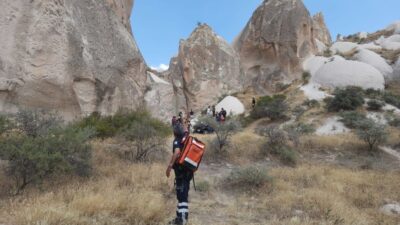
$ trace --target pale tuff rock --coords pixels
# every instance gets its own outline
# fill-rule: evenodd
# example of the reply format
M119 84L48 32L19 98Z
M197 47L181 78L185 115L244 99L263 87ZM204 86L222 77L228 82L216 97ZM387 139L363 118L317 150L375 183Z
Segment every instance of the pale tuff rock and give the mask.
M332 40L330 32L325 23L325 20L323 14L320 12L313 16L313 25L314 35L317 40L321 41L324 45L329 46L332 44Z
M393 78L397 80L400 80L400 56L394 66Z
M176 110L170 111L171 116L180 111L192 110L199 111L208 105L215 104L220 96L230 94L242 90L242 85L239 58L233 48L223 39L215 34L208 25L203 24L196 28L195 30L187 40L181 40L179 50L178 56L172 59L167 73L169 78L168 82L172 84L173 91L177 99L172 101L167 101L162 104L173 104Z
M400 34L395 34L386 38L382 36L376 41L382 48L388 50L392 50L397 51L395 50L400 50Z
M346 60L334 60L334 61L324 64L316 73L311 80L316 83L321 85L321 86L333 88L339 87L354 86L358 86L364 89L372 88L374 89L383 90L385 82L383 76L380 71L379 71L370 65L361 62Z
M228 96L226 97L216 105L216 111L220 112L222 108L227 111L228 115L239 115L244 113L245 112L245 108L243 104L238 98L232 96Z
M383 214L391 216L399 216L400 214L400 203L393 203L391 204L387 204L381 207L380 210Z
M130 20L132 9L134 4L134 0L106 0L114 11L115 11L115 13L122 23L126 28L127 29L131 31L131 27Z
M366 63L374 67L381 72L384 76L386 81L394 80L393 79L393 70L391 66L387 63L385 59L378 54L372 51L365 49L359 49L357 54L355 54L354 59L358 61Z
M245 83L246 87L251 87L260 92L268 92L274 83L279 82L289 82L294 79L300 77L301 71L301 61L311 54L316 53L317 49L314 34L313 21L308 11L301 0L265 0L254 13L251 19L239 36L235 41L234 46L240 55L241 65L245 74Z
M133 1L129 0L120 1L108 0L89 1L73 0L66 1L56 0L52 1L38 0L33 1L17 0L2 0L0 4L0 66L1 89L7 89L0 92L0 112L15 111L20 107L44 108L59 111L67 120L97 111L103 114L111 114L122 108L134 109L142 104L146 79L145 72L146 66L142 57L130 32L129 17Z
M330 50L335 54L348 54L358 49L358 44L351 42L346 42L338 41L340 42L336 42L331 46Z

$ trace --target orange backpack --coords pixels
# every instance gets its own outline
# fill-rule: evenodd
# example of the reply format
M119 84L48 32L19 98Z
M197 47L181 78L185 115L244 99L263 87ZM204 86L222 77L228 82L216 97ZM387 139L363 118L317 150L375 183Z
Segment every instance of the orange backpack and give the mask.
M177 164L185 166L185 167L194 172L198 169L205 151L205 144L196 138L188 135L181 141L185 144L178 159L177 160Z

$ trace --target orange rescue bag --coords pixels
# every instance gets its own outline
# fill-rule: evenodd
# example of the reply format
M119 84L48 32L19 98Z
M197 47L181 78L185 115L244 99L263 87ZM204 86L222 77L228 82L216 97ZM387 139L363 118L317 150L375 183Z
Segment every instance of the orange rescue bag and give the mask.
M205 144L196 138L191 136L186 136L182 141L184 144L183 150L182 150L180 155L177 161L177 164L182 165L191 170L194 172L198 169L205 151Z

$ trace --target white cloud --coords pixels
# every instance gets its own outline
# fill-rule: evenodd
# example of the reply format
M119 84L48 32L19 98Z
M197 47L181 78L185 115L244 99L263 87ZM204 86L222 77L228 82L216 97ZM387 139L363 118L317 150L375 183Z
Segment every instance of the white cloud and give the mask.
M160 64L159 66L155 67L156 66L151 66L150 68L159 72L161 72L165 71L169 69L169 66L164 64Z

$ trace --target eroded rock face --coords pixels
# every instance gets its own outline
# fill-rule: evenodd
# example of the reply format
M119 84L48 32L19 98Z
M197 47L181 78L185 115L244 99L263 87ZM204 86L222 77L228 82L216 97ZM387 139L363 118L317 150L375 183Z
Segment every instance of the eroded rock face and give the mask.
M179 50L178 56L171 60L169 70L167 73L177 100L170 104L176 104L175 108L179 111L190 110L198 111L203 109L209 105L216 103L219 97L233 93L242 90L243 83L241 76L239 57L232 47L222 38L215 34L208 25L204 24L197 27L187 40L181 40Z
M129 17L133 0L118 1L114 0L83 1L79 0L70 0L66 1L58 0L51 1L43 0L28 1L24 0L2 0L0 4L0 66L0 111L4 112L17 111L19 107L45 108L59 111L65 118L70 119L97 111L103 114L113 114L120 108L134 109L142 104L146 78L145 74L146 66L133 38L129 27Z
M245 73L246 83L246 87L253 87L259 92L263 92L271 90L274 83L279 82L288 82L301 75L301 61L311 54L315 53L317 49L315 44L313 22L308 11L301 0L265 0L254 13L247 25L235 41L234 46L239 53L242 67Z
M330 32L326 25L324 17L322 13L317 13L317 14L313 16L313 23L314 35L316 39L317 39L323 43L327 46L329 46L332 44L332 40Z

